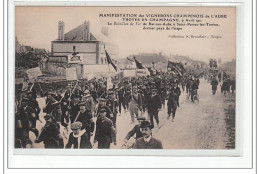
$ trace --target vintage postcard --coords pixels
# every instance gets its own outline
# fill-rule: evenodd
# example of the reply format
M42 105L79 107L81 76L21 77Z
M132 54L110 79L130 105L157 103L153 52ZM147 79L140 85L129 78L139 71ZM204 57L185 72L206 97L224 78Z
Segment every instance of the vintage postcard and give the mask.
M65 6L15 6L15 100L13 120L14 130L13 144L15 149L89 149L148 149L179 150L183 149L194 150L233 150L237 148L236 125L237 116L236 112L236 66L237 8L233 6L174 6L152 7L128 6L124 7L112 6L103 7L99 6Z

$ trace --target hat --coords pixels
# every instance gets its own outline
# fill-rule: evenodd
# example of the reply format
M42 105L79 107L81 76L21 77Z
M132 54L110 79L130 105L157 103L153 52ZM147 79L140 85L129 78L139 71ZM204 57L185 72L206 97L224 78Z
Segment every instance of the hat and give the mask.
M148 127L152 129L152 127L149 121L143 121L141 124L141 128L145 128Z
M141 117L141 116L137 118L137 120L141 120L145 121L145 117Z
M89 94L90 92L87 88L84 92L84 94Z
M157 92L157 89L153 89L150 91L154 92Z
M110 90L106 93L110 94L114 94L114 91Z
M28 98L24 98L23 97L22 102L29 102L29 99Z
M80 122L75 122L71 124L71 129L74 130L81 129L82 125L82 123Z
M102 98L97 98L97 101L101 102L105 102L109 100L108 99Z
M99 111L99 113L103 113L108 111L104 108L101 108Z
M133 86L133 89L137 89L137 86Z
M86 103L85 102L81 102L77 105L80 106L86 106Z
M50 114L46 114L44 117L44 119L46 119L53 118L51 119L55 118Z

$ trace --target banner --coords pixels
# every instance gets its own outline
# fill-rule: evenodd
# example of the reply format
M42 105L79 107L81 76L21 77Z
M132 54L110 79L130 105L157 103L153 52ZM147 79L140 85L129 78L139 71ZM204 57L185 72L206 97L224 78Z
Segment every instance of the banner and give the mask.
M35 67L37 68L34 68L26 70L27 76L28 74L28 79L30 79L37 78L37 77L42 75L42 73L39 67Z
M73 68L66 68L66 78L68 81L73 80L77 80L77 78L76 67L71 67Z
M135 69L131 69L133 70L123 70L123 76L126 77L135 77L136 75L136 73Z
M145 69L137 69L136 72L136 76L140 76L138 77L143 76L147 76L148 74L147 70Z
M113 87L112 79L113 78L109 77L107 79L107 90L110 89L114 88Z
M82 54L79 54L75 55L68 55L68 62L69 64L74 63L78 63L79 64L83 62L83 55Z

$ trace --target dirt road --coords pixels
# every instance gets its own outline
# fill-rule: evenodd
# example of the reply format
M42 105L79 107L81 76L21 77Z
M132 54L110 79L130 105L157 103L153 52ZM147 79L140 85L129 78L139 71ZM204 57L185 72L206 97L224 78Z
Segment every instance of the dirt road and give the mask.
M216 94L212 96L211 85L204 80L201 81L198 92L200 101L197 105L187 100L186 93L182 92L180 99L180 106L177 110L174 122L167 118L167 108L162 109L159 113L160 124L163 126L160 129L156 128L153 131L153 136L162 141L164 149L217 149L234 148L235 144L235 124L235 117L233 111L235 102L234 98L235 94L229 94L225 97L220 92L220 85ZM111 145L111 149L120 148L126 135L135 125L130 124L130 116L129 112L123 113L117 117L117 145ZM40 98L38 100L41 107L44 106L44 100ZM43 148L43 143L33 145L37 148ZM44 123L37 122L37 128L40 129ZM43 113L40 114L40 119L44 121L43 117ZM147 116L146 112L143 116ZM134 142L134 139L129 140Z

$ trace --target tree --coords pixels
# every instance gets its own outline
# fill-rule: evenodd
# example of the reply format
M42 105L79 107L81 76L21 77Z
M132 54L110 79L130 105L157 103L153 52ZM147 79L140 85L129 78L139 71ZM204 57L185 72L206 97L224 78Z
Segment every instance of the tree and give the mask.
M35 53L31 51L27 52L23 52L17 53L15 55L15 65L16 67L29 68L33 68L39 66L40 60L41 62L43 55L44 57L46 53Z

